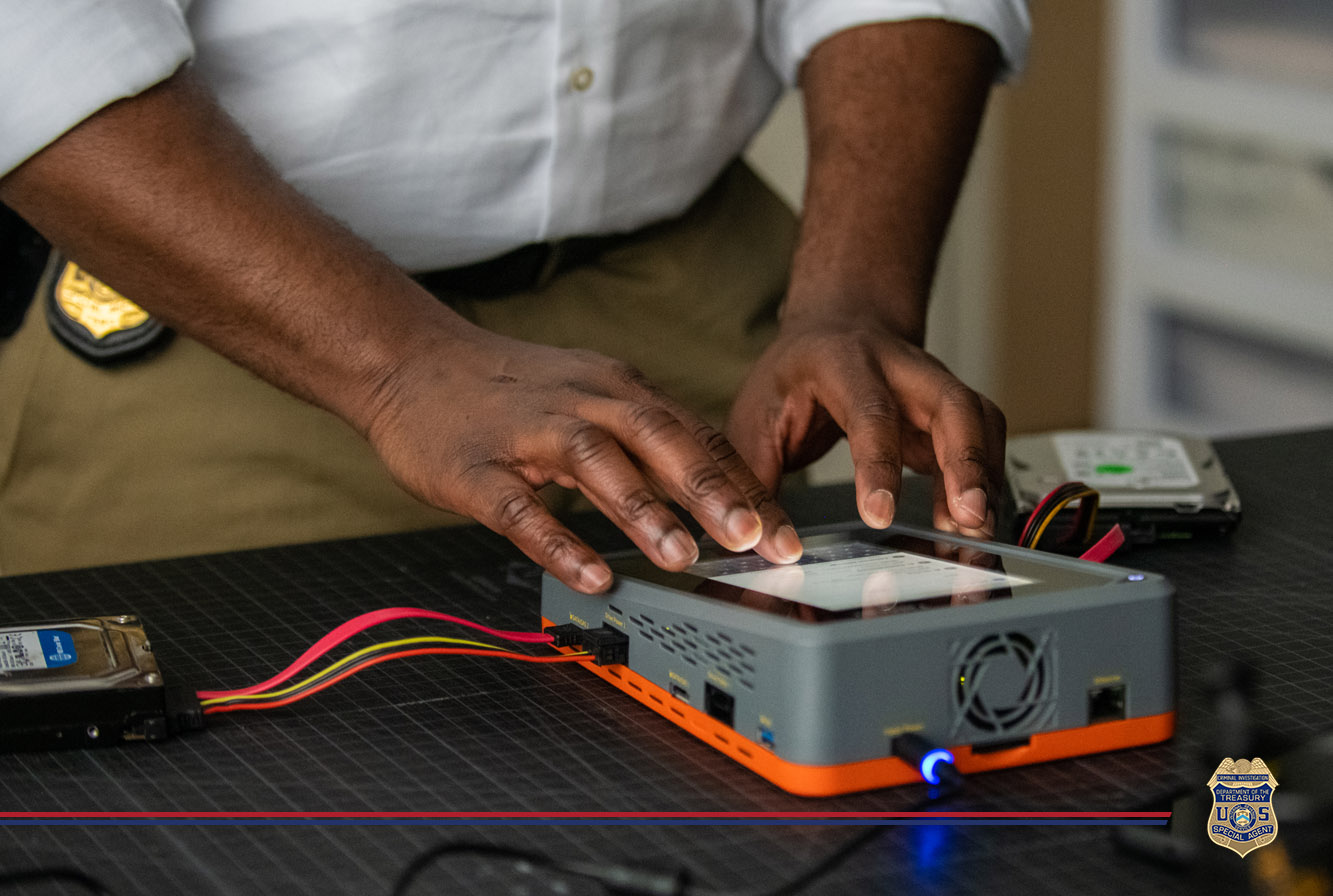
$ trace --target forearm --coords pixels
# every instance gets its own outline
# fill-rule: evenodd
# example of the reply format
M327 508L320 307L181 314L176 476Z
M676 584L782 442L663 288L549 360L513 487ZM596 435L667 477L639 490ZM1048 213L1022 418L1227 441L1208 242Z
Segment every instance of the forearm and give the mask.
M793 561L801 551L794 529L724 438L626 366L599 355L530 345L477 329L429 295L389 262L282 182L205 92L185 74L101 111L0 180L0 196L82 265L154 314L282 388L335 412L365 435L399 484L428 504L468 515L501 533L570 586L592 593L607 588L612 574L600 556L552 516L535 491L549 481L580 490L659 565L682 569L697 557L697 544L659 495L661 491L690 511L710 535L732 550L755 548L772 561Z
M816 47L801 69L809 148L809 164L802 225L784 317L870 314L919 346L924 336L926 303L938 253L966 166L1000 55L994 42L984 31L934 19L864 26L835 34Z
M186 72L138 96L106 107L0 180L0 198L29 220L69 256L148 311L284 389L335 412L363 432L371 425L381 385L390 377L405 342L427 329L434 332L463 324L384 258L285 184L250 145L248 140Z
M755 368L734 405L728 427L736 446L771 489L782 473L821 455L844 432L852 453L859 513L870 526L885 526L894 518L903 465L936 475L935 525L980 535L993 535L1004 443L1004 415L922 350L927 303L936 260L1000 55L992 39L980 30L935 19L863 26L833 35L815 47L800 71L807 117L809 165L802 223L778 337Z

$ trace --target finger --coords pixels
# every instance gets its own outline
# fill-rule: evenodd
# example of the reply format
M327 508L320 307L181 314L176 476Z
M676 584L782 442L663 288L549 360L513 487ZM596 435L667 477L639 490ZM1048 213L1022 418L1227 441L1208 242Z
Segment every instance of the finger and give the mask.
M714 441L722 436L656 391L644 389L642 400L594 399L583 403L579 410L581 416L602 426L650 473L668 495L693 515L710 535L730 551L745 551L756 546L763 536L763 519L751 499L733 479L733 474L714 457Z
M932 476L933 499L932 504L932 524L935 529L952 534L959 534L960 530L948 507L948 497L942 475L936 470ZM952 555L952 545L950 551Z
M775 497L776 487L770 488L755 473L735 446L722 434L705 423L697 422L694 435L756 510L761 520L762 536L754 549L769 562L784 564L793 563L800 559L804 549L793 524Z
M653 396L688 429L692 440L703 448L757 513L761 523L761 536L753 549L770 562L788 564L796 562L804 552L794 526L775 498L783 467L781 456L775 454L777 439L766 440L766 478L756 473L737 446L726 436L663 393L656 391Z
M999 433L998 442L993 431L997 422L995 418L987 419L987 412L980 397L960 381L952 380L942 388L931 424L931 436L934 442L936 459L943 480L948 511L961 533L993 537L995 524L994 506L998 498L998 471L1002 469L1003 435ZM994 465L998 451L999 469Z
M526 555L571 588L589 594L604 592L610 585L613 578L610 569L596 552L555 519L528 483L515 472L497 464L490 464L476 470L465 485L469 493L477 498L464 504L463 511L511 541Z
M886 528L892 521L896 512L896 503L901 487L902 454L899 442L900 422L899 409L878 367L862 362L847 366L837 375L826 378L823 400L825 407L847 436L853 466L858 508L862 520L873 528Z
M564 466L565 475L556 478L570 480L659 567L672 570L684 570L698 558L698 547L688 531L657 495L644 475L630 460L610 433L587 421L571 420L567 427L556 434L556 443L549 448Z
M1003 490L1007 433L1007 421L1004 414L996 404L984 396L980 396L983 408L987 450L988 454L986 463L989 481L991 485L989 496L990 511L994 514L998 515Z
M982 526L974 527L960 525L952 512L944 478L940 472L936 471L933 476L933 524L936 529L954 534L981 539L989 539L993 537L996 524L996 516L993 510L988 510Z

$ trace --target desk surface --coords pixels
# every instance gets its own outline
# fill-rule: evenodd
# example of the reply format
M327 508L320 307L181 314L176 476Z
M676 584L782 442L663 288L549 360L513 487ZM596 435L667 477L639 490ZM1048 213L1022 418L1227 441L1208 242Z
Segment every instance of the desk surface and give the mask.
M896 811L914 807L925 791L916 786L816 801L788 796L578 668L434 657L381 665L307 701L279 711L214 716L208 730L154 746L0 756L0 812L688 812ZM1333 430L1222 443L1218 450L1244 502L1245 520L1230 541L1153 545L1116 558L1119 564L1165 573L1178 587L1179 733L1170 744L975 776L947 805L950 810L1105 811L1163 808L1161 796L1181 787L1203 787L1215 762L1206 675L1218 661L1241 657L1259 670L1258 720L1297 739L1333 729L1333 692L1325 684L1333 648L1333 464ZM531 629L537 622L538 576L507 543L483 530L468 528L0 580L0 618L15 620L132 612L147 620L158 657L171 679L201 688L239 687L265 678L343 620L365 610L394 605L424 605L506 628ZM573 859L645 862L666 868L685 866L708 888L746 892L775 886L855 833L848 828L808 826L507 825L41 825L0 827L0 871L57 863L93 872L119 893L387 894L395 877L418 852L445 839L475 839L542 850ZM1213 887L1122 855L1103 827L893 827L807 892L1033 893L1151 893ZM426 876L418 893L432 892L430 880L510 892L547 892L509 869L459 860ZM792 501L793 516L806 523L850 515L849 490L834 486ZM1239 874L1241 859L1215 848L1210 874ZM619 542L607 525L588 519L583 530L602 547ZM439 629L401 622L394 634Z

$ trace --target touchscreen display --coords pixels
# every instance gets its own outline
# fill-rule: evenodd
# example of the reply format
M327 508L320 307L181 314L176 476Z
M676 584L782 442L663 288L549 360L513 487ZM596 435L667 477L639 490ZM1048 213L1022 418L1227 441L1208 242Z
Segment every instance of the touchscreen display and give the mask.
M615 573L751 609L814 623L851 618L866 618L1048 593L1074 591L1120 579L1120 573L1094 568L1087 570L1058 565L1033 552L993 552L980 542L964 545L898 531L859 529L804 537L805 551L800 561L790 565L775 565L752 553L732 554L717 548L706 550L698 561L684 573L663 572L639 553L607 559Z
M1011 575L996 569L978 567L859 541L809 547L798 564L774 565L753 554L699 562L688 570L691 574L744 589L790 600L828 611L840 612L855 609L879 609L932 598L972 595L1032 583L1032 579Z

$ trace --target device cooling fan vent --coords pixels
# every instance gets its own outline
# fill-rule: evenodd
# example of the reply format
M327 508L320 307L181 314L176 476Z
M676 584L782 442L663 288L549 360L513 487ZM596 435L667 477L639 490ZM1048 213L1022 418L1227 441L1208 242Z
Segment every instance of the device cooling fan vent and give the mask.
M1054 633L1047 629L1036 640L1021 632L993 633L976 638L957 652L952 675L952 688L954 711L953 734L957 735L965 724L984 734L1016 734L1040 730L1048 725L1056 709L1056 686Z
M748 645L737 641L727 633L703 631L692 623L682 622L660 625L648 615L628 615L628 621L645 640L653 643L669 653L677 655L687 664L705 669L715 669L744 687L753 690L754 684L756 651Z

